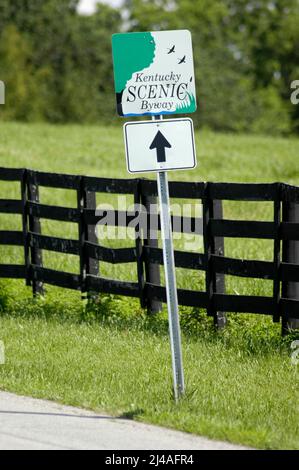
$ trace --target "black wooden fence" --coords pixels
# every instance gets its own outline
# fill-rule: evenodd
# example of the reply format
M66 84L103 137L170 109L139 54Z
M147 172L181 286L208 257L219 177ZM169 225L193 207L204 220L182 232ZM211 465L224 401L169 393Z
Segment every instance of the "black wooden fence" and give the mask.
M24 249L24 265L0 264L0 278L24 278L28 285L32 285L34 294L43 292L43 284L50 284L64 288L76 289L82 292L103 292L140 298L141 306L155 308L166 299L165 287L159 285L159 277L153 268L163 264L162 250L148 239L137 237L135 247L114 249L100 246L95 238L93 228L100 218L95 211L95 193L132 194L136 203L149 204L157 195L156 182L144 179L113 179L46 173L24 169L14 169L0 168L0 181L19 181L21 196L19 200L0 199L0 213L18 214L22 215L22 231L0 231L0 245L21 245ZM299 299L288 297L288 286L299 282L299 265L288 260L288 243L299 241L299 223L288 221L289 207L299 202L299 188L281 183L265 184L253 184L185 182L170 182L170 197L202 201L203 207L203 223L204 253L175 251L176 267L205 271L205 291L197 291L178 289L179 305L204 308L220 327L225 324L225 315L220 312L239 312L271 315L276 322L281 320L285 328L290 318L299 320ZM263 239L273 240L273 261L247 260L224 257L223 242L225 237ZM252 221L226 220L222 218L221 200L240 201L267 201L273 203L273 221ZM273 280L273 293L272 297L224 294L224 275ZM75 274L44 268L42 261L42 250L78 255L80 263L80 273ZM77 194L77 207L71 208L46 205L39 202L39 187L61 188L75 190ZM75 241L41 235L40 218L77 223L79 236ZM101 277L99 267L101 261L109 263L123 263L136 262L136 282L119 281ZM125 213L125 226L135 217L135 213ZM116 211L117 221L124 220L122 213ZM191 221L191 232L196 225L194 217Z

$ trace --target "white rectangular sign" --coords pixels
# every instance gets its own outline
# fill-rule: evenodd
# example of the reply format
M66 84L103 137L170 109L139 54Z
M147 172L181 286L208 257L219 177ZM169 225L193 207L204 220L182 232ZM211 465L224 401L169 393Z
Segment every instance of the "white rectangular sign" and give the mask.
M174 119L150 121L128 122L124 125L124 131L125 147L128 171L131 173L148 172L152 172L195 168L196 164L196 159L193 124L192 120L188 118L182 118L180 119Z

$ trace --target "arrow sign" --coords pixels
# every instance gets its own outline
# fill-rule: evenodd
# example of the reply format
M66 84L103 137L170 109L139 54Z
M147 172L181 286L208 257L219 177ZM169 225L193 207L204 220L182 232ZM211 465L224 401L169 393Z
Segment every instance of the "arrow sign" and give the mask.
M157 152L157 163L166 162L165 149L165 148L169 148L173 147L171 145L160 131L158 131L152 143L149 148L151 150L156 148Z
M194 168L196 163L193 127L192 121L188 118L181 118L179 119L130 122L125 123L124 128L125 149L126 153L128 171L131 173L154 171L161 171Z

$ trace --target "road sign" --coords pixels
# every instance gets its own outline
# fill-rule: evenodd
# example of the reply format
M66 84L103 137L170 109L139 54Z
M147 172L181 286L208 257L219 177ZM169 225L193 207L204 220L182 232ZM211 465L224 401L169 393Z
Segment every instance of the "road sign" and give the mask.
M129 122L124 125L124 137L128 171L132 173L160 171L194 168L196 164L193 124L191 119L187 118L149 121Z
M166 288L173 373L174 396L177 401L184 392L184 374L183 370L177 293L168 186L166 170L190 169L196 166L194 135L192 119L187 118L162 120L164 115L193 113L196 109L196 98L191 33L185 29L176 31L144 32L116 34L112 35L112 44L117 110L120 116L136 116L147 115L152 116L153 121L128 122L124 126L124 133L127 168L130 173L157 172L157 178L160 207L160 215Z
M190 31L185 30L177 30L173 31L122 33L112 35L112 46L114 69L114 74L117 109L120 116L161 115L193 113L196 109L196 98L194 72L192 43Z

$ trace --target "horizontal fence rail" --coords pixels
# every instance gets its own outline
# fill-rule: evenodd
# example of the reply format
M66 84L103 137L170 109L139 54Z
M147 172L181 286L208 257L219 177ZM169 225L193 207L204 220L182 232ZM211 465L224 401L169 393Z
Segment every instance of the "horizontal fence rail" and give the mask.
M160 285L159 266L163 264L163 254L156 241L151 240L148 233L136 238L135 247L121 248L109 248L99 244L93 228L105 215L109 225L128 228L136 216L135 212L114 210L112 219L108 210L99 214L96 208L96 193L131 195L135 203L141 203L146 206L157 197L157 182L144 179L114 179L47 173L23 169L0 168L0 181L20 183L20 199L0 199L0 213L21 215L22 221L22 230L0 230L0 245L18 246L24 248L24 265L0 264L0 278L25 279L27 285L31 285L34 294L44 294L44 284L77 290L83 293L108 293L139 298L142 306L157 311L161 302L166 302L165 287ZM178 298L180 305L203 308L213 317L216 325L225 326L225 312L267 314L287 325L290 318L299 320L299 298L287 296L288 285L299 283L299 264L287 256L289 243L299 242L299 221L290 221L286 208L294 204L299 204L299 188L282 183L256 184L181 182L169 182L170 198L198 201L202 204L203 212L200 225L195 217L172 216L173 231L202 235L204 242L204 253L175 251L175 267L201 271L205 272L205 291L178 289ZM247 260L224 256L224 238L246 238L273 240L273 261ZM273 204L273 221L226 220L222 215L222 200L232 201L269 202ZM268 280L273 281L273 295L269 297L225 294L225 275ZM43 267L43 250L78 256L80 271L76 274ZM40 203L39 191L41 187L75 190L78 204L72 208ZM136 283L104 278L100 275L100 262L115 264L136 263ZM41 231L41 219L75 223L78 227L78 239L67 239L43 235ZM157 213L156 231L160 232L160 219ZM150 213L145 215L149 224Z

